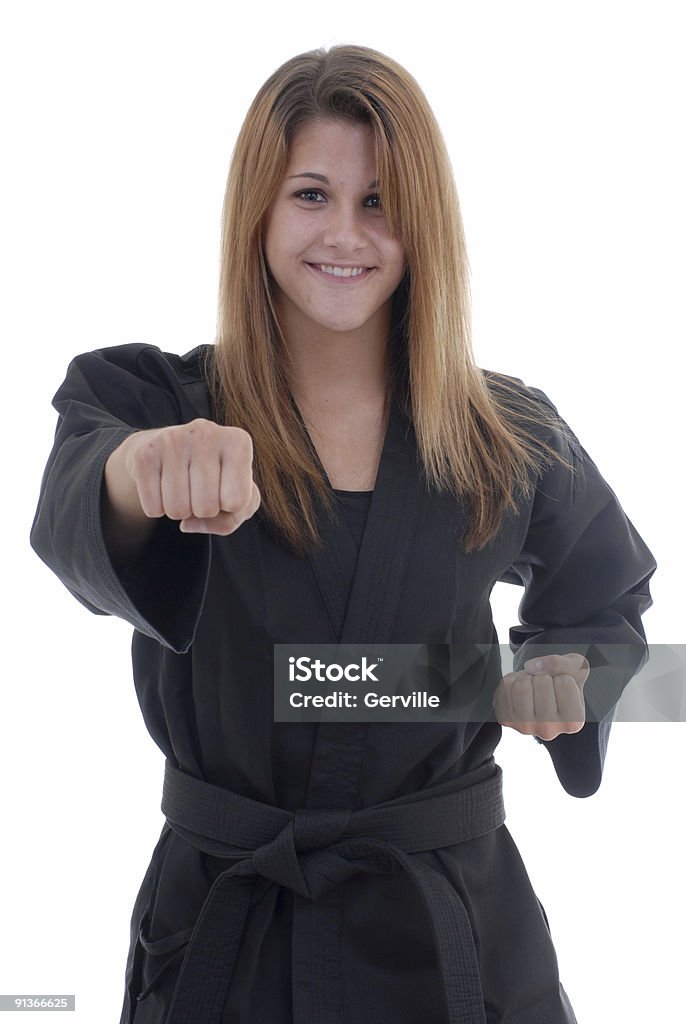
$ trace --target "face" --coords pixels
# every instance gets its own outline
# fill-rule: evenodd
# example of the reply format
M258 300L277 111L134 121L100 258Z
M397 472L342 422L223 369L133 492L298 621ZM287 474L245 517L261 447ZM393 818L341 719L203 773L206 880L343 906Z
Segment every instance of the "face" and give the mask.
M267 216L264 244L266 259L275 282L275 302L286 336L310 336L324 332L388 331L391 297L404 275L406 263L401 243L389 237L383 212L380 207L372 128L365 124L331 120L314 120L302 125L293 138L284 177Z

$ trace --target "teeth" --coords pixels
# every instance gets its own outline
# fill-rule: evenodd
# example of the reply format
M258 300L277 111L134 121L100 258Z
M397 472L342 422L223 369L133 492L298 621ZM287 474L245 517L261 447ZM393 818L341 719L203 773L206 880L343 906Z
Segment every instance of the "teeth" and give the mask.
M344 268L327 265L317 265L319 270L325 273L341 277L349 277L358 276L364 272L367 268L366 267Z

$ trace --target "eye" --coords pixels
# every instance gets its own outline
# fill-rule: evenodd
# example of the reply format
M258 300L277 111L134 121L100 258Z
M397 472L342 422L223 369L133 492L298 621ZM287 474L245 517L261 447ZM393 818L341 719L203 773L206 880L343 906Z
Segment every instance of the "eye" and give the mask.
M299 191L295 194L295 198L302 199L306 202L318 202L319 200L324 201L324 196L319 190L313 189Z
M364 203L370 207L370 208L380 210L382 209L381 199L380 194L376 193L367 197Z

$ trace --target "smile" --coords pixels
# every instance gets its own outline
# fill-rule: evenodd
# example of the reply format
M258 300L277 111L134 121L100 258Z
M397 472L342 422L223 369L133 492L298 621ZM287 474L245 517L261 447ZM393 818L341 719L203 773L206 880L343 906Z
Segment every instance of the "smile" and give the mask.
M325 264L306 264L316 272L326 275L327 277L346 280L357 279L368 275L375 269L363 266L355 267L343 267Z

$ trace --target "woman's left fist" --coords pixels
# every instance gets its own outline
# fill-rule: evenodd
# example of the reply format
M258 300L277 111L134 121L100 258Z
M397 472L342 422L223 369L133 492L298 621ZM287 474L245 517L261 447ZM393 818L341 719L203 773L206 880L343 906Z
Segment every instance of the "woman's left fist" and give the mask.
M548 655L525 662L525 670L505 675L497 688L492 702L496 718L501 725L508 726L524 734L535 735L544 740L550 740L563 733L577 733L585 724L585 708L583 689L590 673L590 667L586 657L576 653L561 655Z

